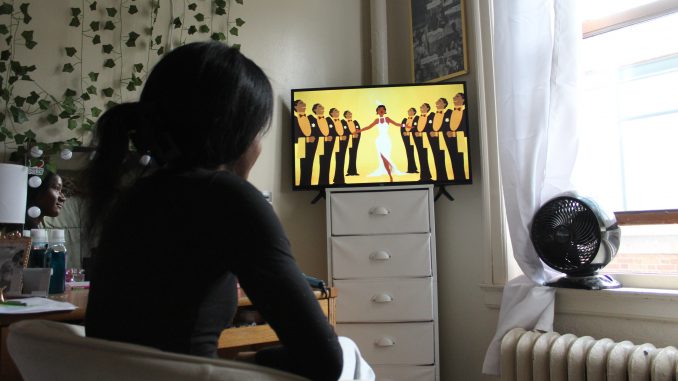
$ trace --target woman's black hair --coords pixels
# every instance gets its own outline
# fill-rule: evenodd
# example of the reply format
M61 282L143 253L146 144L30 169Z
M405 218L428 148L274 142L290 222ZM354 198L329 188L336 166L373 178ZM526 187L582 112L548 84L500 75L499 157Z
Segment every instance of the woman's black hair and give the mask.
M213 169L221 165L229 167L247 150L257 136L268 128L273 108L272 90L269 80L260 68L236 49L221 43L211 41L192 43L176 48L161 59L152 70L145 84L139 102L125 103L112 107L99 118L93 140L96 150L87 170L87 190L88 194L87 225L89 233L95 234L99 224L129 184L131 175L142 166L137 163L139 155L148 154L156 165L178 169L201 168ZM130 152L130 142L135 152Z
M381 108L383 108L385 113L387 112L386 110L386 106L384 105L380 105L376 108L375 112L378 113L378 110Z

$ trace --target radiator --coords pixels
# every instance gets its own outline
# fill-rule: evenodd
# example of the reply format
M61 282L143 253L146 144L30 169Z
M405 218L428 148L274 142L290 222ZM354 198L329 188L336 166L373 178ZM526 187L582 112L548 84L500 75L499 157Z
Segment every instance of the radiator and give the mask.
M521 328L515 328L507 333L501 341L501 381L522 381L526 380L547 381L675 381L678 375L678 349L671 346L660 348L648 343L637 345L629 341L616 342L608 338L596 339L589 336L578 337L572 334L560 334L556 332L527 331Z

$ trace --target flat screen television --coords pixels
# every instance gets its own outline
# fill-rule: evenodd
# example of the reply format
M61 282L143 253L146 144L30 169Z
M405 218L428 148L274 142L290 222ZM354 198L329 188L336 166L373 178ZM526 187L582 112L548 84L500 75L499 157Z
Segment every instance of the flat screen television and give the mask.
M467 115L469 111L466 101L466 82L446 82L443 83L292 89L291 93L294 190L322 190L326 188L382 185L428 184L441 185L471 184L472 180L469 150L469 123Z

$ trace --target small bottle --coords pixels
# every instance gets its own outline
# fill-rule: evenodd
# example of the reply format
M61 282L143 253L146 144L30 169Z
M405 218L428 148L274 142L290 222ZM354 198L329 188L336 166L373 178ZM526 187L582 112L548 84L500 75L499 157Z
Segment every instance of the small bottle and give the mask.
M33 268L40 268L45 267L45 254L47 249L48 243L47 231L44 229L30 229L30 236L32 241L32 245L31 250L29 256L28 267Z
M52 268L49 285L49 294L59 294L65 292L66 260L67 251L65 245L65 237L63 229L51 229L49 232L49 247L45 256L46 258L46 267L50 267Z

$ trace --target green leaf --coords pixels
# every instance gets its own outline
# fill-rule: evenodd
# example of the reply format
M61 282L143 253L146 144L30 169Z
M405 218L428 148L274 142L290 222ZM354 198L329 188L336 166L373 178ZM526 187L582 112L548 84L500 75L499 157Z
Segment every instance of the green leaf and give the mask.
M71 9L71 13L73 17L76 17L80 15L82 11L81 10L80 8L69 8Z
M101 41L101 39L99 35L98 34L93 37L92 42L94 45L99 44Z
M89 79L94 82L96 82L98 79L99 73L94 72L90 72L88 75Z
M3 2L1 6L0 4L0 15L10 15L13 11L13 6L12 4Z
M163 36L159 35L157 36L156 36L154 40L155 42L155 44L160 45L162 41L162 37Z
M164 47L160 47L157 52L157 53L159 56L164 54Z
M226 13L225 8L223 7L217 7L215 10L215 14L218 15L225 15Z
M0 98L1 98L7 102L8 100L9 102L10 95L8 89L4 88L2 89L0 89Z
M21 35L24 39L28 47L29 42L34 42L33 39L33 37L34 31L30 30L26 30L22 32Z
M1 128L0 126L0 131L11 137L11 133L6 127L2 126ZM4 124L5 118L5 114L1 112L0 113L0 125Z
M2 73L6 72L7 68L6 63L2 61L0 61L0 73ZM0 77L0 81L1 79L3 77Z
M34 141L36 137L36 134L30 129L25 132L25 136L28 140L32 140Z
M24 23L27 24L32 20L32 17L28 14L28 10L29 4L27 3L22 3L20 6L20 10L24 17L23 20Z
M103 28L105 30L114 30L115 28L115 24L111 21L106 21Z
M9 33L9 29L8 29L7 25L3 24L0 24L0 34L7 34Z
M143 82L140 77L133 76L132 80L136 86L141 86Z
M25 99L28 104L35 105L38 101L40 97L36 92L32 91L31 91L29 96Z
M130 14L134 14L138 13L138 9L135 5L131 5L128 10L129 15Z
M215 41L218 41L225 40L225 35L222 33L214 33L211 35L211 39Z
M18 145L23 144L23 143L25 140L25 135L21 134L16 134L14 137L15 143Z
M7 43L8 46L11 43L12 39L13 38L11 34L9 35L5 38L5 42Z
M17 96L14 98L14 102L17 107L23 107L24 103L26 100L26 98L25 97Z
M105 105L106 108L109 109L117 105L118 105L118 103L114 101L110 100L112 101L108 101Z
M62 119L66 119L71 117L72 115L72 113L67 110L63 110L59 115L60 118Z
M226 5L226 0L215 0L214 3L217 7L225 7Z
M115 16L117 13L117 9L115 8L106 8L107 15L110 17L115 17Z
M90 24L90 29L91 27L92 31L99 31L100 27L100 22L98 21L92 21Z
M232 27L229 31L230 34L236 36L238 36L238 28L236 27Z
M86 101L90 100L91 99L90 95L86 92L81 94L80 98Z
M11 51L9 50L2 50L4 51L0 52L0 60L1 60L5 61L9 59L11 55Z
M112 44L106 44L102 45L102 51L107 54L109 54L113 51L114 47Z
M205 20L205 16L201 13L197 13L194 17L198 22L203 22Z
M89 10L95 11L97 8L97 1L94 1L94 2L90 4L89 8L91 9Z
M37 44L37 42L30 40L25 42L25 46L29 49L30 49L34 48Z
M128 39L125 46L132 47L136 46L136 41L140 35L133 31L128 34Z
M28 119L24 111L21 109L14 106L10 106L10 111L12 115L14 123L23 123L28 121Z
M240 50L241 46L241 44L232 44L231 47L235 49Z
M197 29L194 25L192 25L187 29L187 33L190 35L192 35L196 33Z
M4 133L0 133L0 142L4 142L6 139L6 135Z
M24 66L25 72L32 72L36 70L38 68L34 65L29 66L25 67Z
M197 5L196 3L192 3L188 5L188 9L192 11L195 11L197 9Z
M91 109L91 113L93 117L98 117L102 112L102 110L96 107L92 107Z
M66 46L65 51L68 57L73 57L77 52L76 48L72 47L67 47Z
M202 33L209 33L210 30L208 26L206 25L201 25L199 28L199 32Z
M70 22L69 25L69 26L74 27L79 27L80 25L80 19L79 21L78 17L73 17Z
M54 124L58 121L58 117L57 116L53 114L49 114L46 118L47 120L50 124Z
M236 2L237 3L241 5L243 5L243 0L235 0Z
M65 97L73 97L77 95L77 92L69 88L67 88L64 94Z
M134 65L133 64L134 69L137 73L141 73L142 69L143 71L144 65L142 63L138 63Z
M86 92L90 94L95 95L97 92L97 88L95 86L91 85L92 86L87 87Z
M174 28L177 29L181 27L182 25L181 19L178 17L176 17L173 21Z
M104 62L103 66L108 68L112 68L115 67L115 61L112 59L106 59Z
M40 109L45 110L47 110L51 104L50 101L43 99L42 99L38 101L38 106L39 104Z
M62 72L70 73L74 71L74 67L70 63L65 63L62 69Z
M112 97L114 94L114 89L109 87L102 90L103 95L107 97Z
M129 91L135 91L136 89L136 88L135 84L131 81L127 83L126 89Z
M245 21L240 18L236 18L236 20L235 21L237 26L240 27L245 24Z
M75 119L69 119L68 122L67 128L70 130L74 130L77 126L77 120Z

